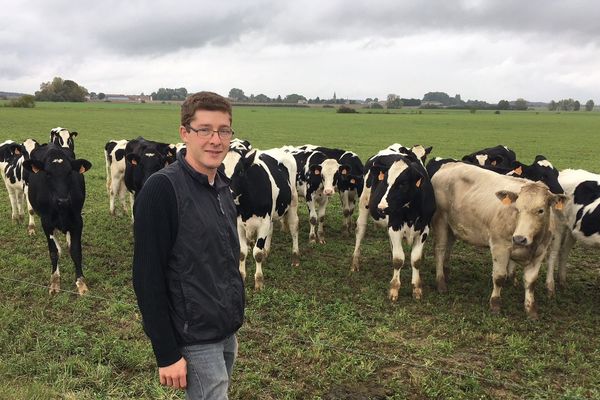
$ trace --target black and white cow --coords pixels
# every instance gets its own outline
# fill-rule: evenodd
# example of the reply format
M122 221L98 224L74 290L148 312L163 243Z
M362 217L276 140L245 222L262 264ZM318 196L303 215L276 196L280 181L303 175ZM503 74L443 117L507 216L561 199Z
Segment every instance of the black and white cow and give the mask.
M588 247L600 247L600 175L584 170L567 169L560 172L558 180L571 200L567 204L564 212L566 221L561 226L559 240L554 241L549 252L546 285L549 296L555 296L554 271L558 263L559 284L564 287L566 283L567 261L570 252L576 241Z
M79 133L75 131L70 131L61 127L57 127L50 130L50 143L53 143L60 147L70 148L69 149L74 152L74 139Z
M104 151L106 170L106 186L109 197L109 211L111 215L115 216L115 199L118 197L125 214L129 213L126 198L127 192L127 188L125 184L125 172L126 168L125 157L125 153L128 140L109 140L104 147Z
M516 155L514 151L503 145L499 145L494 147L480 150L464 156L461 160L475 165L484 166L491 166L507 168L509 169L513 167L513 164L516 160Z
M29 160L24 161L23 165L32 173L29 178L29 199L36 213L40 216L41 222L47 241L52 267L52 271L49 290L50 294L57 293L60 289L60 271L58 267L58 261L61 251L59 244L54 235L56 230L63 232L66 236L68 248L76 269L76 286L79 294L83 296L88 290L82 270L82 252L81 239L83 227L83 220L81 214L85 199L85 180L83 174L91 168L91 163L84 159L73 159L71 151L51 143L39 147L33 151Z
M264 286L264 279L262 269L262 264L268 256L270 249L274 220L284 220L288 227L292 238L292 266L299 266L298 227L298 216L297 212L298 198L295 182L296 172L296 166L294 158L289 154L277 149L262 151L252 149L236 164L234 172L231 177L231 188L238 211L237 225L240 243L240 273L245 281L246 269L245 265L248 251L248 242L256 238L253 253L256 265L255 282L255 290L261 290Z
M29 236L35 234L35 227L34 212L28 200L28 185L29 171L23 167L23 162L28 159L32 151L39 146L38 142L33 139L27 139L21 144L13 142L7 145L10 154L10 158L2 157L5 161L1 171L11 204L12 214L13 221L21 222L24 217L24 212L25 204L27 204L29 218L28 227ZM1 149L0 152L5 152Z
M392 250L393 277L390 283L389 298L393 301L397 301L400 285L400 271L404 263L405 257L402 245L404 239L411 247L411 258L413 297L419 300L422 296L422 286L419 269L421 264L424 244L429 233L431 220L435 210L435 197L429 177L422 161L432 149L417 145L410 149L397 145L392 145L369 159L366 164L365 187L359 200L359 215L357 221L356 240L351 270L356 272L359 268L360 246L365 234L369 215L374 219L376 224L387 228Z
M166 166L171 161L175 159L176 155L174 150L169 144L147 140L142 137L138 137L137 139L129 140L125 147L125 173L124 178L127 189L135 196L142 188L147 179L154 173Z
M235 138L230 141L229 149L227 154L220 168L224 172L227 177L231 177L234 171L236 165L242 157L252 149L250 142L242 139Z

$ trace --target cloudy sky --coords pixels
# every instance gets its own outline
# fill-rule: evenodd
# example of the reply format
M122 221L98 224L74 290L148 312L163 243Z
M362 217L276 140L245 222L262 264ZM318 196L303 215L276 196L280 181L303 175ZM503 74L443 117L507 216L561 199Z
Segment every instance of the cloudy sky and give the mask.
M74 80L91 91L109 93L148 94L162 87L186 87L188 91L211 90L226 95L232 87L241 88L247 95L263 93L271 97L295 93L311 97L330 98L335 91L338 97L362 99L369 97L385 98L388 93L420 98L428 91L444 91L452 96L458 93L464 98L492 101L522 97L533 102L572 97L583 102L591 99L600 104L600 7L596 1L511 0L493 1L393 0L389 1L317 0L292 1L276 0L197 1L83 0L3 1L0 17L0 90L33 93L41 83L57 76Z

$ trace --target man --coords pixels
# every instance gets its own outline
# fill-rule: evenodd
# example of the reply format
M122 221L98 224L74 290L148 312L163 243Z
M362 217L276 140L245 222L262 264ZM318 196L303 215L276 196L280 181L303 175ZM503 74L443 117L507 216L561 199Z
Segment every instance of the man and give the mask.
M175 388L185 388L187 399L225 399L237 350L236 332L243 323L244 309L244 289L238 267L240 250L236 224L237 214L226 176L217 169L226 156L233 133L231 129L232 114L230 102L215 93L201 92L189 97L182 105L180 135L187 149L180 151L175 162L152 175L139 193L135 203L133 282L144 324L144 329L151 341L158 365L161 384Z

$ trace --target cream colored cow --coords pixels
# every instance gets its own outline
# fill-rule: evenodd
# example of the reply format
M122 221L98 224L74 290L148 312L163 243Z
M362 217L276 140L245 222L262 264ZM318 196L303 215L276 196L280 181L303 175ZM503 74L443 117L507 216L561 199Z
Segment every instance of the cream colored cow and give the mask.
M447 290L445 274L453 242L457 238L473 245L491 248L493 263L493 289L490 299L490 310L494 313L500 312L500 292L507 275L507 267L511 261L521 264L525 268L523 277L525 292L524 308L530 318L537 318L537 313L533 289L539 273L540 266L546 254L556 228L556 219L553 214L568 200L566 195L552 194L544 184L501 175L465 163L447 163L431 179L434 189L437 208L433 218L432 229L435 240L434 250L436 263L436 278L439 291L443 292Z

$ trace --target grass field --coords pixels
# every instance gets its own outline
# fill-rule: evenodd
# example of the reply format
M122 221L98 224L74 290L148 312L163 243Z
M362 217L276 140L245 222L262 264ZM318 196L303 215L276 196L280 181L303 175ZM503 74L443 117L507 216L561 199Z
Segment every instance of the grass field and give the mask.
M523 309L523 288L509 287L503 291L503 313L494 317L487 312L491 287L491 258L487 249L476 249L459 243L451 261L449 293L442 296L435 291L435 275L430 242L422 270L425 297L418 303L411 298L410 268L402 270L402 286L398 303L390 304L387 292L392 273L389 245L385 232L370 226L363 246L361 272L349 273L354 238L342 236L339 202L336 197L327 210L326 244L309 246L306 208L301 206L301 268L291 269L291 245L288 236L275 231L272 252L264 267L266 289L257 293L252 290L253 262L248 263L246 322L239 333L240 351L231 388L233 399L522 399L600 399L600 251L576 247L569 261L568 287L558 291L556 299L546 299L543 268L536 291L540 320L527 321ZM178 142L179 107L172 105L76 104L38 103L35 109L0 108L0 140L33 138L45 143L52 127L61 126L78 131L76 154L91 161L94 167L86 174L87 198L84 213L83 258L90 295L82 298L64 291L50 298L46 287L50 276L50 263L43 232L28 238L25 225L11 225L9 200L3 188L0 196L0 322L0 399L93 399L184 398L183 393L159 386L153 354L143 331L131 284L132 232L127 216L109 217L102 149L108 139L143 137L168 142ZM455 157L501 143L514 149L522 162L529 164L537 154L544 154L560 169L571 167L600 171L600 113L501 112L423 111L404 109L392 114L337 114L331 109L237 107L234 111L235 134L259 148L308 143L354 149L363 159L392 143L433 145L432 156ZM70 258L61 257L62 289L74 290L74 271Z

